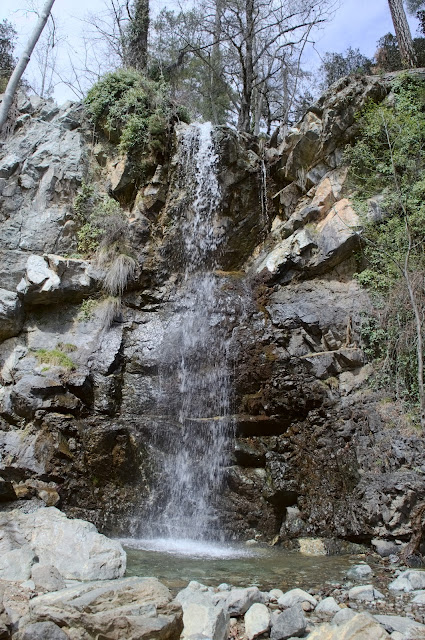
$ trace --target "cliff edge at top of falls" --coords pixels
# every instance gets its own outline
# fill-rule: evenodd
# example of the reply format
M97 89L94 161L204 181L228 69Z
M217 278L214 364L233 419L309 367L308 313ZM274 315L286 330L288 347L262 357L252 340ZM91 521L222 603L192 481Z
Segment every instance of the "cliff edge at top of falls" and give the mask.
M118 155L117 147L100 132L94 146L82 105L68 103L60 108L47 100L20 98L15 130L0 151L0 499L6 509L36 499L92 521L106 531L126 531L144 521L153 502L152 486L160 484L164 429L179 429L169 417L164 423L162 392L167 385L162 346L172 324L178 323L185 306L178 296L182 280L182 225L188 194L182 187L176 152L180 125L160 163L139 174L134 158ZM370 310L369 299L353 278L361 224L351 202L342 150L357 136L356 115L369 98L379 103L390 93L392 75L380 77L345 78L332 87L294 128L280 130L266 148L261 140L220 127L215 130L221 192L220 214L215 231L221 239L216 274L229 303L219 319L228 343L233 370L235 439L223 493L216 498L223 528L229 537L291 540L313 536L369 543L374 537L408 540L411 534L411 516L425 491L425 457L422 437L404 426L398 408L367 387L374 370L364 355L360 333L362 315ZM118 254L131 257L123 294L111 294L111 254L103 263L83 241L93 230L102 243L112 227ZM106 231L89 215L100 205L100 211L114 211ZM76 194L87 193L85 214L76 203ZM166 402L173 407L172 390Z

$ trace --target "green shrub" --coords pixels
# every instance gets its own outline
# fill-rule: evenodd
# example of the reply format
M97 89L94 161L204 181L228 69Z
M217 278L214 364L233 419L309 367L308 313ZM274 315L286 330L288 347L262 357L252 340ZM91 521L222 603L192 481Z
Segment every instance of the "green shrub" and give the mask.
M121 69L106 75L95 85L89 91L85 100L85 106L90 119L94 125L102 130L112 139L118 141L121 152L140 156L146 154L158 155L165 149L172 122L180 120L189 121L187 111L182 107L176 105L168 98L168 89L164 82L151 80L134 70L130 69Z

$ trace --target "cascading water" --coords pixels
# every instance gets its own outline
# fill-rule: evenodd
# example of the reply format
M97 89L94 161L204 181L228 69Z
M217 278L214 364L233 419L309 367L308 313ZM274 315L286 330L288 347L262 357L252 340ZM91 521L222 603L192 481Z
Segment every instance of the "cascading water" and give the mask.
M179 190L186 195L182 215L181 261L184 269L184 281L177 300L177 311L173 314L164 343L162 375L163 384L162 413L168 414L169 418L160 435L163 454L156 507L151 517L154 535L174 539L210 540L219 537L219 526L213 502L221 487L233 428L231 416L231 385L228 358L229 336L228 324L235 316L235 301L223 285L223 278L215 272L219 267L218 255L225 234L219 223L219 213L221 197L217 174L218 162L212 125L207 123L192 125L180 133L178 154L179 176Z

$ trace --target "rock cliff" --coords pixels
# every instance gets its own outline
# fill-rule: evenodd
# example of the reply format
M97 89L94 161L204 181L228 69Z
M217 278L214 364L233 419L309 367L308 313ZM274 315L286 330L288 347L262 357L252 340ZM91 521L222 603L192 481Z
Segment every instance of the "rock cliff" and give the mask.
M81 104L67 104L60 108L48 101L21 98L14 134L0 148L0 500L8 508L32 498L89 520L107 532L137 531L156 499L152 489L161 475L161 432L174 426L159 400L164 383L162 346L171 326L183 312L178 293L182 279L180 219L186 196L179 186L179 169L173 153L141 182L135 183L131 159L119 157L113 144L101 136L94 146ZM367 77L341 80L316 103L296 127L275 133L269 146L250 136L239 136L225 127L216 130L222 203L217 234L226 238L220 245L222 294L240 302L220 318L229 341L234 373L234 419L236 435L223 493L217 499L224 529L230 537L290 540L312 536L368 543L374 537L409 539L411 513L425 491L423 438L400 427L396 409L367 386L372 372L362 348L361 325L371 303L353 278L362 227L351 202L343 149L356 135L356 114L368 100L382 101L390 91L390 77ZM135 271L123 295L121 306L110 311L104 289L105 273L98 261L78 255L80 223L74 200L83 184L94 184L99 192L119 201L126 218L128 241L137 260Z

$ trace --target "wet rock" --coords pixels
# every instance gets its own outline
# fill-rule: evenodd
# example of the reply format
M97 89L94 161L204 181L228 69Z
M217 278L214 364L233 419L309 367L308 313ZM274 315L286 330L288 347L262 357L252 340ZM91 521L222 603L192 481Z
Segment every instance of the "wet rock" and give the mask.
M8 552L1 556L4 566L0 574L3 579L15 579L10 561L6 562L12 553L17 557L15 566L19 566L24 579L30 578L31 568L37 556L41 565L53 565L64 578L84 580L119 578L125 573L126 557L120 544L101 535L93 524L77 519L71 520L54 507L48 507L26 514L16 510L0 514L0 525L3 531L2 546Z
M287 640L292 637L301 637L304 635L307 625L307 620L304 615L303 609L300 605L296 605L287 609L274 618L272 622L272 627L270 636L271 640Z
M248 639L251 640L262 634L267 632L270 626L270 611L264 604L256 603L249 608L244 617L245 627L245 633Z
M314 609L317 605L317 600L312 596L308 593L301 589L297 588L287 592L277 600L280 607L285 608L293 607L294 605L308 603L310 606L308 610Z
M74 586L70 588L36 597L30 601L30 622L51 621L60 626L66 632L72 628L72 638L82 640L91 635L98 637L106 637L112 640L121 640L125 638L139 638L145 640L154 637L160 640L179 640L183 626L181 607L174 601L168 589L154 578L141 578L134 577L121 579L90 582Z
M385 598L386 597L371 585L361 585L363 586L354 587L349 590L348 596L350 600L361 602L372 602L372 601Z
M181 604L183 611L183 638L202 635L214 640L225 640L227 637L230 615L226 607L226 591L216 594L225 598L217 598L202 585L193 580L186 588L178 593L176 597L176 601Z

